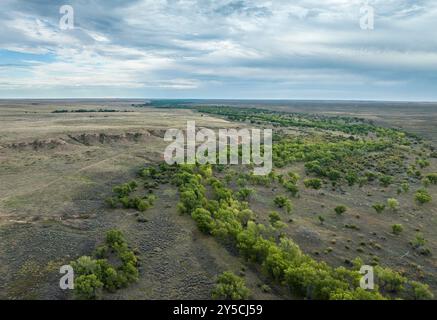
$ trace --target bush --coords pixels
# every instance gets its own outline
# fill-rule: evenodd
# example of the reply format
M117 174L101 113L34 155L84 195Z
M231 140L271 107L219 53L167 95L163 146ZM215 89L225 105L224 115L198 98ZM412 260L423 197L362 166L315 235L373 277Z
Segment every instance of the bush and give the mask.
M299 191L298 187L291 181L289 181L283 184L284 188L288 190L292 195L294 197L296 197Z
M121 231L116 229L111 229L113 230L109 230L106 235L106 242L110 247L114 247L121 246L126 243L123 235Z
M396 293L402 292L404 290L404 286L407 282L407 279L396 272L387 268L383 268L377 265L374 270L379 284L381 288L385 291Z
M107 231L106 238L106 245L99 246L95 251L95 255L101 259L96 260L88 256L83 256L71 263L76 276L75 281L75 293L78 298L85 299L94 299L99 297L102 288L108 291L112 292L119 288L126 286L130 283L138 280L137 259L133 251L129 250L127 243L122 233L118 230L113 230ZM117 267L113 266L107 260L103 258L108 256L110 251L115 254L122 264Z
M313 178L309 179L305 179L304 182L305 187L310 188L314 188L312 189L319 190L322 186L322 181L320 179L316 178Z
M413 290L413 296L415 300L432 300L434 297L433 293L430 290L428 285L420 283L415 281L411 281L411 285Z
M131 181L131 182L120 185L113 188L113 192L117 194L119 198L122 198L128 196L131 192L135 191L137 187L137 183L135 181Z
M377 203L372 206L375 210L376 212L380 214L381 213L385 210L386 206L385 205L380 203Z
M78 299L88 299L86 300L96 299L100 298L102 289L104 284L99 280L95 274L88 274L86 275L81 275L75 278L75 287L74 291L75 295Z
M290 200L284 196L276 196L274 200L274 204L279 208L285 208L285 209L287 213L291 213L292 209L292 204Z
M398 200L393 198L389 198L387 201L387 205L390 209L394 211L398 210L399 206L399 204Z
M390 176L386 175L382 175L379 179L380 184L384 187L388 187L392 182L393 178Z
M411 243L411 245L415 248L417 248L422 247L426 245L426 240L423 235L424 234L418 233L417 233L414 240Z
M398 235L403 231L403 226L400 224L396 224L392 226L392 230L393 234Z
M347 211L347 210L346 206L342 205L337 206L334 210L335 211L337 215L341 215Z
M435 185L436 183L437 185L437 173L430 173L432 174L428 174L426 177L430 182L431 183Z
M249 198L254 192L254 190L249 188L242 188L241 190L237 192L237 198L244 201L249 199Z
M274 211L269 214L269 220L271 225L273 225L277 222L282 220L281 219L279 213L275 211Z
M299 174L293 172L289 172L288 175L290 178L290 180L288 180L294 184L296 184L300 178Z
M415 201L422 205L423 204L427 203L432 201L432 197L427 190L423 189L419 189L415 194Z
M216 285L212 292L212 298L218 300L243 300L248 299L250 293L249 289L245 286L245 282L242 278L237 276L231 272L225 272L219 276Z
M195 220L200 231L204 233L209 234L212 230L214 221L212 217L210 212L202 208L199 208L194 211L193 212L191 216Z
M409 183L408 182L404 182L401 184L401 188L404 193L407 193L410 189Z

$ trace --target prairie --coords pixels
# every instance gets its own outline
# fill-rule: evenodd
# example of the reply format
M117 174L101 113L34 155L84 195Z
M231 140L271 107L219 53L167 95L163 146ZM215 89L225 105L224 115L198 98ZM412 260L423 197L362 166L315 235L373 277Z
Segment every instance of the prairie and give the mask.
M334 267L342 266L349 267L355 258L394 269L410 279L428 284L432 292L437 293L437 240L435 232L437 225L437 187L431 183L426 188L434 200L419 206L414 200L414 193L423 187L421 179L407 176L406 171L409 165L417 165L417 159L428 161L428 165L419 170L423 177L437 171L437 159L431 156L436 144L437 106L429 104L320 102L308 102L192 101L164 102L157 108L140 100L2 100L0 107L0 299L73 299L73 293L59 289L59 267L84 255L91 255L95 247L102 242L106 231L115 227L122 231L139 259L139 280L125 289L104 293L104 299L209 299L217 276L228 269L244 279L253 299L290 299L299 298L270 277L261 266L247 261L234 247L200 231L191 216L178 213L179 191L172 183L160 183L154 191L156 203L144 212L120 207L109 208L105 200L113 195L113 187L135 179L140 185L136 193L141 196L147 193L138 174L139 169L161 163L167 143L163 141L164 131L170 128L185 128L187 120L195 120L197 126L215 129L247 126L270 127L288 139L304 139L308 145L320 143L330 138L335 143L352 135L337 130L260 122L230 118L219 113L191 107L224 105L236 110L252 108L335 117L363 118L382 128L395 128L416 134L425 139L411 145L406 152L397 149L391 153L368 152L369 159L355 158L357 165L369 166L378 163L378 170L390 165L402 153L402 166L393 168L390 172L395 182L385 187L374 181L364 185L332 184L325 176L322 188L317 190L306 187L304 181L315 176L302 161L292 161L275 168L275 174L287 176L289 172L298 174L298 196L293 197L277 178L266 183L248 180L244 184L254 191L248 201L256 222L271 227L272 211L276 211L282 224L274 232L291 239L310 257ZM238 180L246 169L229 167L213 174L236 194L242 187ZM272 200L279 195L287 196L294 206L291 214L277 207ZM372 206L377 203L386 204L391 197L398 201L398 208L378 214ZM410 244L419 233L424 237L429 254L418 252ZM410 191L398 193L398 189L404 179L409 181ZM400 235L394 234L391 227L397 223L404 227ZM340 205L346 206L346 212L340 215L333 210ZM100 109L112 112L93 112ZM76 112L81 109L89 112Z

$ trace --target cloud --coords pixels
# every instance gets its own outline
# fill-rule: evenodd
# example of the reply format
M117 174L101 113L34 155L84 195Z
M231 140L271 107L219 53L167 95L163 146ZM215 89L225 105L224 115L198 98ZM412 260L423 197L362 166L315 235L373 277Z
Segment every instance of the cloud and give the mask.
M65 1L3 0L0 16L0 67L0 97L17 97L37 93L41 95L60 97L80 96L93 97L107 96L115 93L122 96L149 97L184 97L245 98L376 99L437 100L437 44L434 33L437 26L437 2L430 0L370 0L369 4L375 8L375 30L360 30L360 8L365 1L353 0L222 0L119 0L69 1L75 11L75 30L63 30L59 28L59 8Z

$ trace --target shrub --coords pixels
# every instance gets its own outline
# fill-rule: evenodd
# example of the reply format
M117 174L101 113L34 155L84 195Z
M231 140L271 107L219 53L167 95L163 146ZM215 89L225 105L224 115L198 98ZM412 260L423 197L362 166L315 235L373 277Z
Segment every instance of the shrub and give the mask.
M212 298L218 300L243 300L248 299L250 293L249 289L245 286L245 282L242 278L237 276L231 272L225 272L219 276L217 282L212 292Z
M341 176L341 172L337 170L333 169L329 169L331 170L328 170L327 175L328 179L332 181L335 181L339 180Z
M386 291L396 293L402 292L404 290L404 286L407 282L407 279L396 272L387 268L383 268L377 265L374 269L378 280L378 283L383 290Z
M423 235L424 234L418 233L417 233L414 240L411 243L411 245L415 248L417 248L422 247L426 245L426 240Z
M194 220L195 220L200 231L201 231L208 234L210 233L213 227L214 220L213 219L210 212L202 208L197 208L199 209L194 210L192 214L191 215Z
M75 278L75 296L79 299L88 299L86 300L96 299L100 297L103 286L103 283L99 280L95 274L87 274L85 275L81 275Z
M285 208L285 209L287 213L291 213L292 209L292 204L290 200L284 196L276 196L274 200L274 204L279 208Z
M288 180L294 184L296 184L300 178L299 174L292 172L288 172L288 175L290 178L290 180Z
M274 211L269 214L269 220L271 225L273 225L277 222L281 220L279 213L275 211Z
M386 175L382 175L379 179L380 184L384 187L388 187L392 182L393 178L390 176Z
M76 275L75 282L75 295L81 299L94 299L99 298L102 288L111 292L130 283L138 279L137 259L134 253L128 247L127 243L122 234L119 230L109 230L106 235L106 245L99 246L95 251L95 255L101 259L96 260L88 256L83 256L79 258L71 263ZM122 265L116 267L111 265L106 258L110 251L116 254Z
M334 211L335 211L337 215L341 215L347 211L347 210L346 206L342 205L338 205L340 206L335 207Z
M409 183L408 182L404 182L401 184L401 188L404 193L407 193L410 189Z
M425 177L431 182L429 183L436 184L437 184L437 173L432 173L430 174L429 174Z
M125 244L125 240L123 235L121 231L116 229L111 229L113 230L109 230L106 235L106 243L111 247L121 246Z
M254 190L249 188L242 188L241 190L237 192L237 198L241 200L248 200L250 196L254 193Z
M429 178L426 177L421 180L423 186L427 188L428 187L430 186L431 182L429 179Z
M137 184L135 181L131 181L131 182L120 185L113 188L113 192L117 194L119 198L125 197L127 196L137 188Z
M411 281L411 285L413 290L413 295L415 300L430 300L434 298L434 296L432 292L430 290L428 285L420 283L415 281Z
M420 159L415 162L422 168L422 169L429 166L430 164L431 163L427 160L423 159Z
M393 234L399 235L403 230L403 226L400 224L396 224L392 226L392 230Z
M377 213L381 213L385 210L386 206L385 205L380 203L377 203L372 206L375 210Z
M299 190L297 186L291 181L289 181L283 184L284 188L288 190L292 195L294 198L298 194Z
M345 178L348 183L349 186L353 186L357 181L358 183L358 176L355 172L351 171L350 171L346 174Z
M399 206L399 204L398 200L393 198L389 198L387 201L387 205L390 209L394 211L398 210Z
M322 181L320 179L316 178L310 178L312 179L308 179L304 180L304 183L305 187L310 188L314 188L312 189L319 190L322 186Z
M419 189L415 194L415 201L419 203L420 204L424 204L429 202L432 201L432 197L427 190L423 189Z

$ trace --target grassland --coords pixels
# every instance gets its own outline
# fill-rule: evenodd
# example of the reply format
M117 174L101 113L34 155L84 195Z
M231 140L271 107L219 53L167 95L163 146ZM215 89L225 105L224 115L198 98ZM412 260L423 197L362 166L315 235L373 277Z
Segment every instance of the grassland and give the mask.
M243 168L227 168L213 174L236 194L243 187L253 189L248 203L255 216L254 221L271 228L271 211L277 211L282 224L274 230L274 235L292 239L304 253L316 261L324 261L331 266L351 268L352 261L359 256L366 263L392 268L410 279L428 284L433 292L437 293L437 240L435 232L437 225L437 187L431 183L426 188L434 200L421 206L414 201L414 193L423 187L422 177L437 171L437 160L434 156L436 109L429 106L411 107L340 106L276 106L274 114L270 105L248 105L258 110L245 109L240 105L229 114L221 112L205 103L201 108L165 104L165 108L141 107L142 101L1 101L0 106L0 278L0 298L69 299L73 294L59 290L59 267L83 255L90 255L96 246L101 243L107 230L116 228L122 231L139 258L139 280L127 288L104 294L107 299L210 299L216 276L228 269L244 278L253 299L287 299L302 298L285 288L260 266L245 259L235 247L200 231L189 214L180 214L177 209L179 198L178 187L169 182L160 183L153 192L157 198L153 206L144 212L120 207L109 208L104 199L113 196L113 187L135 179L140 185L135 194L142 196L148 193L137 170L162 162L162 153L167 143L163 141L164 131L171 127L184 127L187 120L195 120L198 125L213 128L255 126L273 128L276 134L275 176L266 181L253 180ZM309 149L319 150L331 143L332 148L324 151L334 154L339 152L338 144L343 148L360 140L373 143L380 138L388 144L381 150L359 150L329 163L329 167L340 171L340 177L333 182L328 172L319 172L306 164L314 160L308 154L299 159L285 156L287 150L302 151L294 144L297 140ZM366 171L373 171L378 177L361 185L358 180L351 186L345 177L353 168L361 179ZM371 132L352 132L343 125L350 116L364 118L358 122L365 128L371 125ZM277 207L272 200L279 195L287 197L294 205L291 215ZM372 206L377 203L384 204L391 198L398 199L398 208L378 214ZM290 171L300 176L295 183L299 193L294 196L285 187ZM319 190L307 188L304 181L311 178L321 179L324 183ZM411 245L419 233L425 238L427 253ZM398 139L391 136L404 131L414 133L426 139L418 139L414 136ZM334 116L341 127L323 127L316 123L328 123ZM390 175L393 180L389 185L380 184L380 175ZM403 230L399 235L392 232L392 225L403 225ZM341 204L348 209L340 215L333 210ZM409 191L397 192L405 180L409 185ZM373 128L382 128L382 138L374 135ZM79 110L111 110L111 112L73 112ZM427 161L428 165L421 167L417 160ZM317 154L315 158L324 158L325 154ZM289 112L300 114L289 118Z

